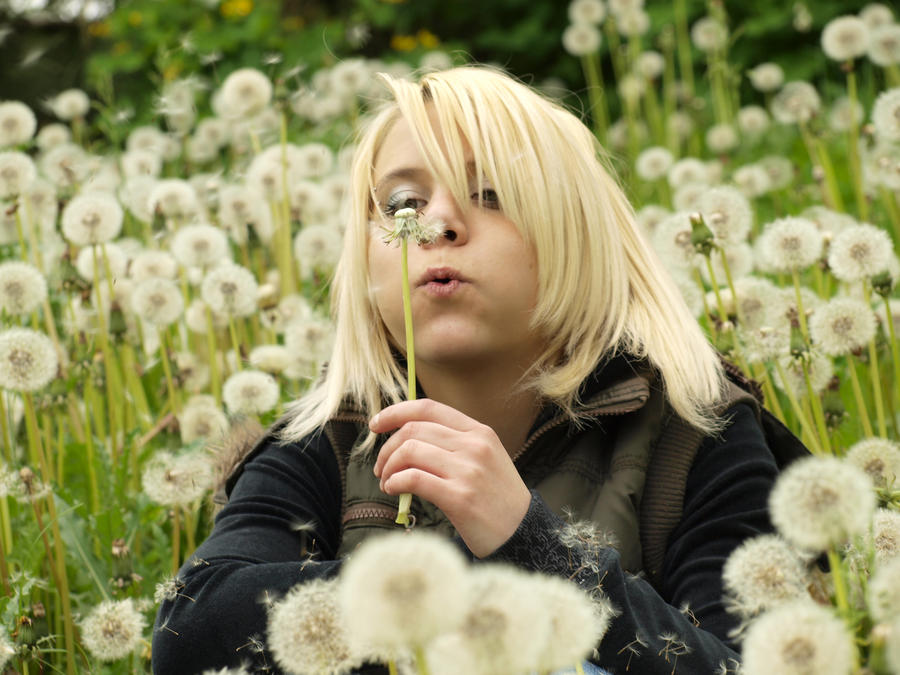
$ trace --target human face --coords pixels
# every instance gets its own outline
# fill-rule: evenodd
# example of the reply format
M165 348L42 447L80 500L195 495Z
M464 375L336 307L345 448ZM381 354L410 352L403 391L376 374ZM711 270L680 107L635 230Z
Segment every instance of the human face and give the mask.
M393 211L406 207L417 208L422 219L443 221L447 233L435 243L421 246L409 242L408 261L417 368L430 366L462 368L507 365L528 368L543 349L544 341L530 329L529 321L537 301L537 265L533 250L525 243L515 224L504 215L490 184L477 185L473 174L470 184L471 203L458 204L450 191L431 174L413 139L407 122L403 118L394 123L375 158L374 169L377 202L368 244L369 281L376 307L395 344L405 350L400 251L395 245L382 242L378 226L391 223Z

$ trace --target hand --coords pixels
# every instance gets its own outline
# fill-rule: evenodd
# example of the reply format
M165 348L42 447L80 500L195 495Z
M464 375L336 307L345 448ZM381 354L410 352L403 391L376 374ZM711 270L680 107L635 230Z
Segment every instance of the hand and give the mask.
M420 399L395 404L384 409L370 421L369 428L376 433L385 433L397 429L380 450L374 469L375 475L381 479L381 489L388 494L412 493L436 505L449 519L472 552L479 557L485 557L497 549L514 533L528 510L531 495L518 473L508 453L491 427L484 425L453 408L429 399Z

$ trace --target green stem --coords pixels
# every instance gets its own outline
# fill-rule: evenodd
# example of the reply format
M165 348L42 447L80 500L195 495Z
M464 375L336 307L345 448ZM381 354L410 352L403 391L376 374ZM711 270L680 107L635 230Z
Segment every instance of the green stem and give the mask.
M889 334L894 374L895 400L900 402L900 348L897 341L889 297L885 296L884 298L886 317L886 322Z
M164 328L158 328L158 334L160 343L159 350L163 367L169 398L171 411L177 416L180 412L180 406L172 374L172 370L168 354L169 346L168 331Z
M601 141L605 141L609 122L606 99L601 76L599 70L599 54L595 52L581 58L582 66L588 86L588 92L590 103L590 112L595 134Z
M856 76L851 60L847 74L848 95L850 102L850 113L851 121L849 131L849 157L854 189L857 205L859 218L863 221L868 221L868 204L863 186L863 182L859 146L859 125L856 119L856 105L858 101L858 96Z
M803 429L805 430L810 441L811 449L814 454L822 454L823 452L819 444L817 435L814 431L814 427L809 418L803 410L792 388L789 380L783 368L777 359L774 362L775 367L784 386L783 390L787 396L793 411Z
M792 269L791 271L797 305L798 320L803 338L805 343L809 344L810 341L805 312L803 305L798 271L796 269Z
M684 85L686 94L692 98L694 94L694 83L692 59L692 51L688 28L688 18L686 0L675 0L674 7L677 47L681 79Z
M427 660L425 655L424 650L420 645L415 648L415 657L417 668L419 675L431 675L427 664Z
M827 454L832 454L831 446L820 398L814 390L811 381L806 362L801 362L802 369L808 397L815 422L818 430L819 440L823 450Z
M172 545L172 565L171 570L173 575L177 574L180 564L180 507L176 504L173 508Z
M879 188L879 193L882 202L888 213L892 227L892 233L895 247L900 243L900 209L898 209L894 194L882 185Z
M857 407L857 413L862 424L865 436L868 438L875 436L873 430L868 414L867 409L862 390L856 369L854 355L848 354L846 358L848 369L850 373L853 392Z
M91 425L91 416L87 410L84 418L85 428L85 445L87 456L87 462L90 496L91 511L92 515L96 516L100 513L98 483L97 479L95 458L94 437ZM91 407L95 407L95 392L93 384L89 376L84 384L85 402L86 406Z
M243 365L242 361L243 359L240 340L238 338L233 316L229 315L228 320L228 325L229 333L235 355L236 369L239 372L243 370Z
M216 345L216 339L211 310L208 305L205 306L206 324L207 328L206 332L208 356L210 372L210 382L213 394L217 405L221 405L221 384L218 366L218 351Z
M834 546L830 546L827 552L830 571L833 582L835 603L839 613L846 623L851 626L853 619L853 611L850 605L847 586L843 571L842 561ZM855 673L859 672L859 653L856 645L854 642L853 651L853 657L854 665L851 672Z
M401 259L402 296L404 315L407 363L407 394L408 400L416 400L415 354L414 349L413 327L408 266L408 240L404 237L400 239ZM412 495L408 493L400 494L398 513L395 522L409 527L409 511Z

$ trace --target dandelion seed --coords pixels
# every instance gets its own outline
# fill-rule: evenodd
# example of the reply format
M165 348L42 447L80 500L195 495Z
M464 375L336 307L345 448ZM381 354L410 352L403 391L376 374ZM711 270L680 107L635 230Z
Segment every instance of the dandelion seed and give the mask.
M162 167L162 158L159 153L153 151L140 149L137 149L124 153L121 158L121 162L122 170L126 178L132 178L138 176L148 176L155 177L159 175Z
M628 38L638 37L646 34L650 27L650 19L648 14L641 8L636 8L629 11L618 14L616 18L616 27L621 35Z
M19 101L5 101L0 103L0 148L5 147L21 145L28 142L34 136L37 125L36 117L30 107Z
M288 672L312 675L336 675L349 672L362 664L362 659L355 655L350 649L338 597L338 579L328 580L317 579L297 585L269 611L267 641L277 663Z
M667 264L679 269L689 269L699 263L702 259L691 242L691 226L689 214L684 212L679 212L661 221L656 227L653 238L653 246Z
M132 294L131 299L131 305L134 312L138 317L147 322L160 327L168 326L177 320L182 314L184 310L184 300L178 285L170 279L158 278L149 278L139 283Z
M349 58L339 62L330 70L330 83L332 91L339 96L350 99L364 92L371 82L371 72L368 62L361 58ZM425 71L432 70L442 70L452 66L452 63L447 55L440 52L431 52L423 57L423 63L427 58L428 64L422 67ZM437 68L429 68L432 62Z
M459 625L467 608L466 562L452 543L436 535L415 533L411 535L393 534L369 540L354 553L341 571L340 604L352 645L395 651L408 647L423 647L438 635L451 631Z
M754 198L759 197L769 192L772 188L770 177L766 169L760 164L755 163L743 166L736 169L733 174L732 179L740 192L748 198Z
M334 228L327 225L308 225L299 231L294 240L294 256L297 261L302 277L307 279L317 272L327 274L333 270L340 256L343 245L343 236Z
M821 258L824 243L822 236L815 224L807 219L796 217L785 217L773 221L766 225L759 239L759 250L761 257L767 261L769 269L778 272L789 272L809 267Z
M263 195L253 188L243 185L229 185L223 187L219 194L219 202L218 215L220 225L228 231L234 241L239 244L247 242L247 226L253 226L258 237L265 242L270 240L274 228L271 221L271 211L267 208Z
M811 84L801 81L789 82L776 94L771 103L770 110L776 121L784 124L805 123L818 113L821 107L821 100L817 91Z
M256 415L265 413L275 408L278 404L280 392L276 380L269 374L261 371L245 370L233 374L226 381L223 387L222 398L227 408L232 415L237 414Z
M231 256L227 238L223 231L209 224L195 224L182 226L174 235L171 242L171 251L176 260L183 266L207 269L229 260Z
M635 69L645 80L656 80L662 76L665 68L665 58L659 52L653 51L645 51L639 55L635 62Z
M868 608L874 620L886 622L900 615L900 559L895 559L886 562L878 567L869 579L867 591Z
M852 670L854 650L853 639L842 622L832 611L809 600L799 600L781 606L765 614L751 625L743 644L743 672L749 675L768 675L775 673L786 675L805 675L809 673L844 675Z
M174 257L166 251L158 250L140 251L131 261L129 267L129 275L135 282L141 282L152 278L175 279L177 275L177 264Z
M872 526L873 544L874 545L876 566L880 567L893 560L900 558L900 513L889 508L878 508L875 513Z
M123 212L116 199L105 193L93 193L76 196L67 204L62 213L62 234L72 243L79 246L85 246L109 242L118 235L122 228Z
M727 43L728 37L728 29L721 21L713 17L707 16L700 19L693 24L691 31L691 39L693 43L700 51L707 52L711 52L723 49Z
M836 356L847 354L862 348L875 336L877 325L875 314L867 304L859 300L849 298L833 298L813 312L809 322L809 330L812 341L827 355Z
M80 147L71 143L65 143L54 147L44 154L40 160L40 167L43 174L59 188L74 188L85 180L88 174L88 163L86 154Z
M568 7L568 15L570 22L574 24L583 23L597 25L602 23L606 15L606 7L601 0L572 0Z
M859 57L866 53L869 42L869 29L865 22L857 16L845 15L833 19L826 24L821 34L821 45L824 52L830 59L837 61L848 61Z
M90 109L90 101L86 93L81 89L68 89L58 94L49 101L49 106L53 113L58 118L64 121L68 121L85 117Z
M890 190L900 190L900 161L898 161L898 144L894 142L882 141L876 133L876 143L874 147L864 151L863 159L863 173L864 187L870 191L879 187L884 187Z
M690 157L678 160L674 163L668 173L668 181L670 186L676 189L686 185L708 185L710 182L708 168L704 162L696 158Z
M588 23L572 23L564 31L562 37L562 43L565 50L571 55L577 57L587 56L596 52L599 48L601 44L601 35L596 26Z
M845 455L845 460L865 471L872 479L876 487L886 487L894 484L900 475L900 444L884 438L867 438L857 442L848 449Z
M752 209L747 198L736 189L725 186L718 186L705 191L697 201L697 208L702 214L705 222L715 236L718 243L724 247L745 241L752 225L753 217Z
M154 596L154 603L159 604L165 601L173 601L181 594L180 592L185 586L184 581L177 576L173 576L166 579L156 585Z
M42 126L35 137L36 146L44 153L55 147L69 143L71 140L71 132L66 125L59 123L53 123Z
M28 155L17 151L0 152L0 198L14 198L26 191L37 178L37 170L34 163Z
M144 617L136 607L133 599L129 598L124 600L103 602L92 610L81 623L81 636L83 644L93 657L103 662L114 661L127 657L141 644L146 622Z
M241 68L231 73L225 80L221 88L222 110L229 119L234 119L251 116L259 113L267 106L271 100L273 90L271 81L261 72L252 68Z
M746 541L731 553L723 568L723 583L729 595L729 607L746 619L789 600L807 596L807 576L804 562L795 550L783 539L777 535L762 535Z
M672 154L667 148L657 146L646 149L639 154L635 162L635 169L637 173L643 180L650 181L655 181L665 177L672 166L674 160Z
M874 63L882 67L889 67L900 63L900 25L892 23L874 27L870 26L870 38L868 46L868 57Z
M876 135L882 140L889 141L900 141L900 87L881 92L875 101L872 111L872 122L874 126Z
M772 63L763 63L747 71L747 75L750 80L753 87L759 91L765 93L775 91L780 88L784 81L784 74L782 69L778 64Z
M50 338L40 332L25 328L11 328L0 333L0 388L22 392L33 392L43 388L56 378L58 366L57 353Z
M256 310L256 296L258 285L252 272L241 266L230 263L226 263L214 268L204 277L201 287L201 297L211 310L218 313L236 317L244 317L253 314Z
M738 112L737 118L738 127L743 135L754 137L758 137L767 131L770 125L770 118L768 113L763 107L752 105L742 107Z
M212 468L208 459L197 452L176 456L166 451L157 451L144 468L141 479L144 492L153 502L165 506L178 506L189 505L202 497L211 486L213 478Z
M290 367L292 360L290 351L284 345L261 345L252 349L248 358L250 364L255 368L271 374L278 374Z
M33 266L25 262L9 261L0 264L0 314L5 313L11 315L26 315L37 309L47 297L47 284L43 275Z
M805 550L819 552L834 546L842 546L856 536L866 533L875 509L875 496L870 478L861 470L834 457L816 456L799 460L786 469L776 482L769 500L772 522L787 540Z

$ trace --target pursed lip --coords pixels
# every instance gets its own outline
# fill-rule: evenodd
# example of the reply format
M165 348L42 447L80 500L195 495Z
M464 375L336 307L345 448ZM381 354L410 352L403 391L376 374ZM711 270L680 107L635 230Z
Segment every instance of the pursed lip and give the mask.
M466 282L469 280L461 274L458 270L450 267L433 267L427 269L418 279L416 285L421 286L437 281L455 281Z

